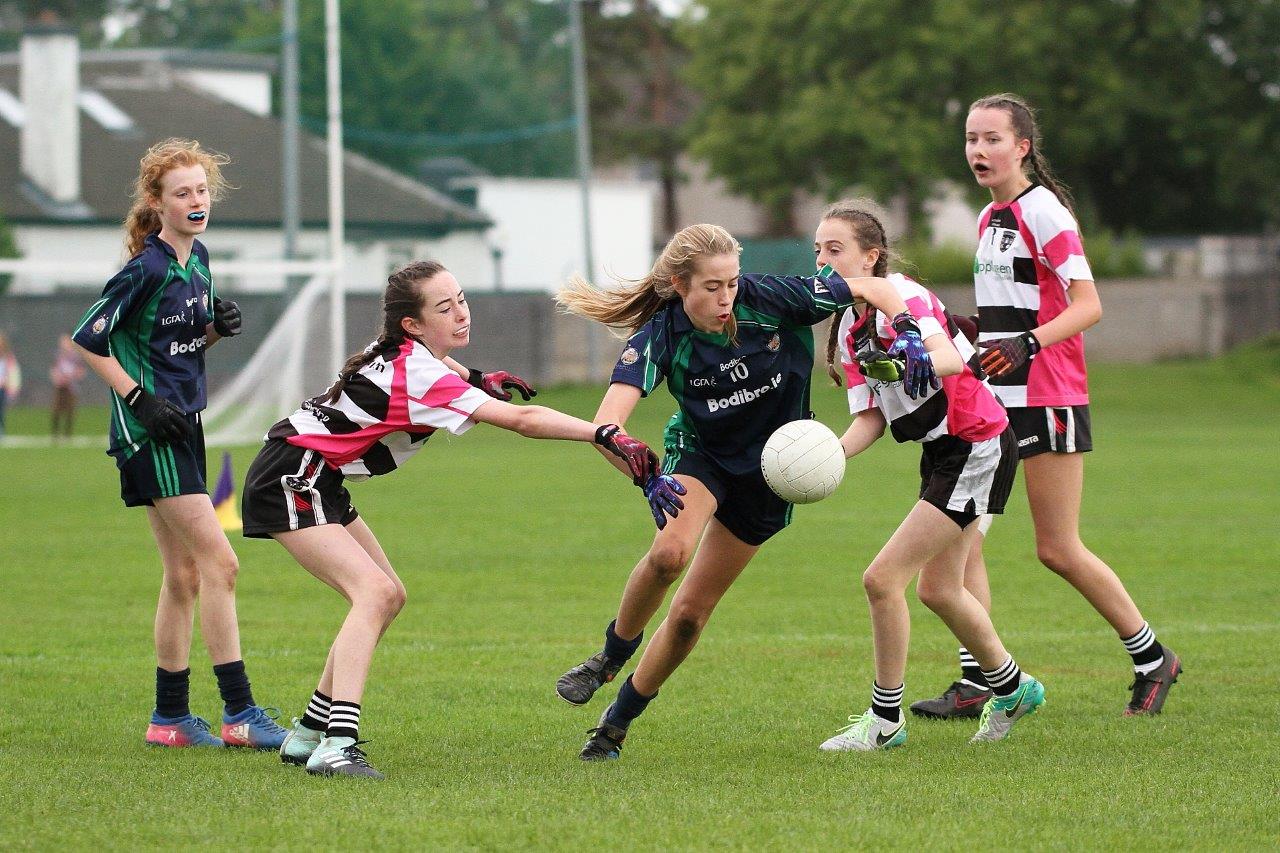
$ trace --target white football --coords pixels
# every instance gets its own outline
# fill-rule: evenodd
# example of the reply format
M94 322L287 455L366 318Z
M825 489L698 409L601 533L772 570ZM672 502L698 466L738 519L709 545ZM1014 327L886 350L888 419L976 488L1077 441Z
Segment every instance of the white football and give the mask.
M815 420L797 420L783 425L772 434L764 446L761 460L762 472L770 488L783 500L797 504L813 503L829 496L840 484L844 476L846 461L839 439L827 426Z

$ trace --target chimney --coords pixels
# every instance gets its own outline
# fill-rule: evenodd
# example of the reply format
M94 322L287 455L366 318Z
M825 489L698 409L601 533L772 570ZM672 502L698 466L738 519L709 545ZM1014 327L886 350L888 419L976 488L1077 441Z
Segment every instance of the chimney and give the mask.
M57 22L40 21L26 27L21 44L20 92L26 118L21 131L21 170L29 185L52 211L75 217L81 209L79 109L79 47L75 30Z

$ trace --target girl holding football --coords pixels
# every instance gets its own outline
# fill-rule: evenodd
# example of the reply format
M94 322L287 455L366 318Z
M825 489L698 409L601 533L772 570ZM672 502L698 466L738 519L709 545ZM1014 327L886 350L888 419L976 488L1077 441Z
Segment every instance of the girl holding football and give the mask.
M852 281L869 275L895 288L917 322L924 346L942 382L922 383L893 358L903 348L898 320L859 300L832 327L827 347L828 370L838 385L841 377L834 364L838 349L854 420L841 439L847 458L865 451L889 428L896 440L922 443L920 498L865 572L862 581L871 609L875 668L871 707L820 747L829 751L868 751L898 746L907 740L901 705L910 626L905 589L918 575L917 594L974 653L996 694L986 703L974 742L1001 740L1015 721L1043 704L1044 686L1021 670L999 640L986 609L963 586L965 557L978 535L978 517L1002 512L1017 469L1016 442L1003 409L981 379L975 352L934 294L903 275L888 273L889 250L883 224L864 202L844 201L829 207L817 229L814 246L818 265L828 265Z
M648 480L658 461L650 449L612 424L596 425L542 406L515 406L503 386L520 391L525 400L534 393L523 381L507 373L480 374L453 361L449 353L469 343L470 310L457 279L437 262L415 262L390 275L383 297L382 333L374 343L348 360L328 392L304 402L295 413L274 425L248 472L243 501L244 536L276 539L304 568L345 597L352 605L329 651L316 691L280 749L283 762L304 765L310 774L384 778L368 762L359 742L361 703L370 662L377 643L405 603L405 589L371 529L356 511L344 483L391 473L425 445L427 439L439 428L460 435L477 423L488 423L533 438L594 442L617 457L637 485Z
M862 299L898 317L910 369L926 384L933 374L916 325L894 287L879 278L849 282L828 269L808 278L739 274L739 244L723 227L696 224L675 234L645 278L602 291L579 279L560 292L559 301L568 311L630 333L596 417L623 425L637 403L663 380L679 405L664 434L664 467L643 485L659 529L651 546L629 576L616 617L605 629L604 649L559 678L556 693L571 704L582 705L617 674L641 644L644 629L687 564L691 567L635 670L603 714L579 756L585 761L617 758L630 725L695 646L716 605L765 542L789 523L792 507L768 489L760 469L761 448L773 431L787 422L808 417L813 348L811 325Z
M975 276L981 363L997 396L1009 411L1022 459L1039 560L1077 589L1117 633L1132 660L1135 676L1125 716L1158 714L1183 665L1175 652L1161 645L1114 570L1081 542L1079 527L1085 453L1092 449L1088 392L1082 332L1101 319L1101 305L1066 189L1055 177L1044 156L1034 113L1022 99L1006 92L974 101L966 118L965 155L977 182L991 192L992 202L980 214ZM957 700L979 695L988 687L968 671L938 699L915 702L911 710L927 716L958 717ZM965 583L980 598L989 601L988 582L978 542Z

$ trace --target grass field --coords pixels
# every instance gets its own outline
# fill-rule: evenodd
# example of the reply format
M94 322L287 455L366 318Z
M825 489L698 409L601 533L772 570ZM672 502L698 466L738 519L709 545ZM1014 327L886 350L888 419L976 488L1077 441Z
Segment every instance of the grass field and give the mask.
M835 497L797 512L795 524L768 545L724 601L694 654L633 728L621 762L584 766L575 755L613 688L583 710L564 705L551 692L557 675L595 650L629 571L650 540L652 523L640 497L584 446L528 441L482 426L461 439L439 436L398 475L352 488L358 507L379 536L409 589L409 603L376 656L362 730L386 784L314 779L264 753L147 750L141 742L152 699L152 620L160 567L142 513L119 504L115 468L99 448L0 449L0 756L0 847L398 848L861 849L1097 848L1250 849L1280 845L1277 779L1280 683L1279 365L1275 350L1258 349L1221 362L1093 369L1095 452L1088 457L1083 524L1086 541L1119 571L1160 637L1182 655L1187 671L1159 719L1121 719L1130 667L1117 639L1079 596L1037 563L1021 486L987 546L999 629L1021 664L1046 682L1048 704L1001 745L969 747L973 725L911 721L906 748L870 755L820 755L817 745L867 705L872 674L868 616L857 579L913 500L918 450L884 441L854 463ZM338 597L295 566L277 544L236 538L242 640L258 700L300 714L344 609ZM913 601L914 635L907 681L908 700L932 693L951 681L955 644L937 618ZM199 638L193 658L193 711L212 717L219 702ZM656 443L671 402L657 396L638 411L631 430ZM599 391L554 388L537 401L589 416ZM819 415L841 427L841 393L817 387ZM37 432L46 415L17 409L10 430ZM233 456L242 477L254 449L241 447Z

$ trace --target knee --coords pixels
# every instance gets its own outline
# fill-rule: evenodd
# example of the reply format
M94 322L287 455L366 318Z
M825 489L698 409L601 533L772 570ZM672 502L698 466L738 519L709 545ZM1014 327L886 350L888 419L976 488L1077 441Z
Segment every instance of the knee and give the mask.
M688 645L693 643L697 640L710 617L710 611L696 605L680 604L674 604L668 618L675 640L682 645Z
M689 550L679 543L667 542L656 542L650 550L648 557L648 563L651 574L660 583L664 586L668 586L678 579L690 557Z
M960 588L950 585L926 580L922 577L917 583L917 595L920 601L933 612L940 612L945 610L953 603Z
M353 605L365 608L385 622L394 618L405 604L405 593L401 587L385 576L370 578L359 587L353 596Z
M234 592L239 569L238 559L233 551L228 548L225 552L210 557L201 564L202 583L213 584L216 588L229 592Z
M200 590L201 578L197 567L192 561L184 560L177 565L166 569L164 581L164 586L168 596L172 599L184 604L190 603L196 599Z
M402 583L393 583L394 592L389 601L390 607L389 615L392 619L401 612L407 602L407 592Z
M1059 540L1039 540L1037 544L1037 557L1043 565L1055 573L1065 576L1070 575L1075 562L1075 555L1078 549L1072 543Z
M874 562L864 573L862 579L863 587L869 602L878 602L902 593L889 571Z

